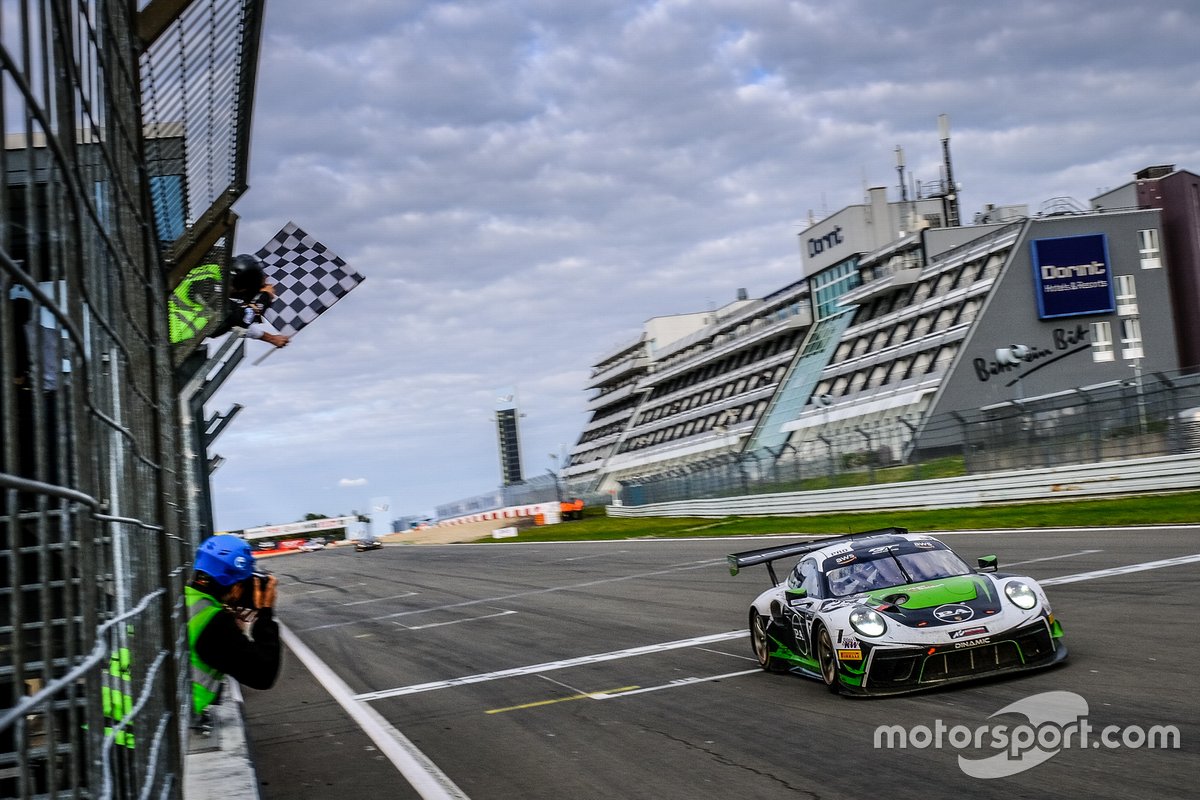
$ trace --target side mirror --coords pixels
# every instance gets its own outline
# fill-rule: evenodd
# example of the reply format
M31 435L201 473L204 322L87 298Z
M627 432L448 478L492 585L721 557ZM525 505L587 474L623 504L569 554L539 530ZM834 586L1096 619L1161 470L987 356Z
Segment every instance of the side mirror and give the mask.
M791 602L805 599L808 597L808 593L806 589L801 587L794 587L786 589L786 594L789 602Z
M978 567L977 572L996 572L998 569L998 557L995 555L987 555L980 557L977 561Z

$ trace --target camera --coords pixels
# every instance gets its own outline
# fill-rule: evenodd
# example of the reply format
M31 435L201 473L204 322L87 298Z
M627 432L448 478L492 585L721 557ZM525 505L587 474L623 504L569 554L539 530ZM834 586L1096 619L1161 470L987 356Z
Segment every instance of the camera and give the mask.
M269 580L270 574L264 571L256 571L246 578L241 583L242 589L238 603L238 607L250 610L257 609L255 599L256 591L261 588L265 588Z

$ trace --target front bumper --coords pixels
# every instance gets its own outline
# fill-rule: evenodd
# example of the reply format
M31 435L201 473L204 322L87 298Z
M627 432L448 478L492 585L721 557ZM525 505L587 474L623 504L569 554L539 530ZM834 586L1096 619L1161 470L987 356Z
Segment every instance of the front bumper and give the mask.
M963 647L947 644L932 646L875 646L870 649L860 671L843 666L840 672L842 691L853 694L880 695L904 693L1001 674L1047 667L1065 660L1068 652L1061 639L1056 637L1045 619L1039 619L1033 623L996 635L989 636L985 644Z

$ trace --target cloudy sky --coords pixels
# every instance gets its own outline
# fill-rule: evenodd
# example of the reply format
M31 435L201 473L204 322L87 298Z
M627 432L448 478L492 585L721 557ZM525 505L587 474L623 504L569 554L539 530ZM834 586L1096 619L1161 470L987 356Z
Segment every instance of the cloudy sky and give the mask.
M493 490L500 481L492 417L495 389L515 384L520 397L525 474L544 474L584 425L588 368L601 353L635 337L648 317L721 307L742 288L759 297L800 277L797 235L810 221L862 200L866 186L896 186L894 147L903 146L911 174L924 182L939 178L938 114L951 116L954 167L967 220L985 204L1027 203L1033 211L1054 196L1088 197L1126 182L1137 168L1166 162L1200 172L1200 65L1195 45L1200 9L1193 0L1023 0L966 4L949 0L645 0L480 0L468 2L273 0L267 7L252 139L250 191L239 203L239 251L255 251L290 219L324 241L368 279L281 352L250 365L268 346L258 343L208 408L246 407L212 448L227 460L213 476L217 526L229 529L367 509L372 497L388 497L397 516Z

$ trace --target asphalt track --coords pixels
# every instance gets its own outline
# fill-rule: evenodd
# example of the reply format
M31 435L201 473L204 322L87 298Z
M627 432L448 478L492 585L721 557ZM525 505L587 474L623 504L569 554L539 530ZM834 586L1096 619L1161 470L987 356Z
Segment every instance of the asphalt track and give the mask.
M525 798L943 798L1180 798L1200 796L1200 644L1195 597L1200 584L1200 527L940 534L966 559L997 552L1002 566L1044 581L1072 655L1063 667L907 696L863 700L832 696L817 681L757 671L744 628L748 603L769 581L762 567L729 576L724 555L765 545L765 539L641 540L596 543L393 546L364 554L341 548L269 561L280 580L280 615L318 676L290 651L280 683L269 692L246 691L247 724L264 799L355 797L467 797L477 800ZM1025 732L1054 737L1064 731L1028 728L1029 717L1000 710L1045 692L1072 692L1086 702L1087 737L1078 728L1066 747L1048 737L1014 755L996 747L999 726L1008 724L1010 746ZM878 726L900 726L910 746L875 746ZM1139 732L1153 735L1154 725L1177 729L1177 749L1168 728L1160 747L1137 746ZM1003 777L970 777L987 757L1016 773Z

